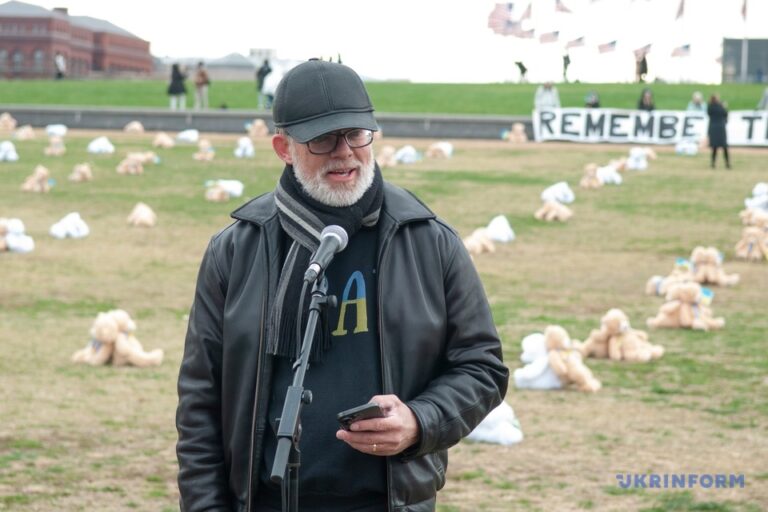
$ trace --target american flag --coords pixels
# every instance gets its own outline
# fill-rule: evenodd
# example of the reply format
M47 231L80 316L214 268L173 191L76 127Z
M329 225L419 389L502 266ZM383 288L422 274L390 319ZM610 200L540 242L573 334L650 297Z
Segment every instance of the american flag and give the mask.
M605 53L615 51L617 42L618 41L614 40L607 43L601 44L598 47L599 54L600 53Z
M676 20L682 17L683 17L684 12L684 8L685 0L680 0L680 3L677 12L675 20L676 18Z
M651 44L648 44L634 51L635 56L638 60L643 58L646 54L650 52Z
M571 49L569 48L584 46L584 38L583 36L576 39L569 41L566 45L566 49Z
M672 51L671 56L676 57L686 56L690 55L690 44L685 44L678 47L677 47Z
M562 1L563 0L556 0L555 7L555 11L560 12L567 13L571 13L572 11L565 6Z
M509 22L513 21L512 19L512 15L514 8L514 3L497 3L492 11L489 15L488 20L488 28L491 28L494 32L499 33L503 30L507 29Z
M741 11L742 16L745 21L746 21L747 15L747 0L743 0L743 3Z
M539 41L542 43L548 43L555 42L558 40L559 32L557 31L553 31L555 32L550 32L542 34L539 37Z
M520 19L523 20L532 18L531 17L531 11L532 7L531 4L529 4L523 13Z
M516 37L528 39L534 37L534 29L524 30L518 27L518 28L512 35Z

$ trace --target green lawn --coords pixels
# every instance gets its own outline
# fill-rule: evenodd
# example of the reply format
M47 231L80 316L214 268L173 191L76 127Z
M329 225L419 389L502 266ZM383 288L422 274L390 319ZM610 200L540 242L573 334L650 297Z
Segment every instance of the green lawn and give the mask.
M416 84L404 82L371 82L367 85L377 112L530 115L536 84ZM19 104L139 107L167 107L166 84L163 80L97 80L87 81L67 80L63 81L43 80L0 80L0 105ZM658 109L684 110L694 90L700 90L706 97L713 92L719 92L732 110L749 110L755 108L762 94L764 86L759 84L731 84L715 85L693 84L651 84ZM591 90L597 90L604 108L634 108L645 84L592 84L570 83L558 85L562 106L567 107L583 107L585 94ZM214 81L210 89L210 105L215 109L224 105L232 109L255 109L257 100L254 83L250 81ZM187 100L190 106L193 100L189 94ZM188 89L192 92L192 85L188 82Z
M526 439L514 447L464 442L451 448L447 485L438 496L438 512L517 511L681 511L759 512L768 501L768 361L766 357L768 262L748 263L734 259L733 248L742 230L738 214L756 182L765 180L765 150L734 147L732 171L708 168L708 154L685 158L662 146L646 172L625 172L623 185L585 191L577 186L586 162L604 163L627 153L627 146L553 143L514 145L500 141L455 141L454 157L383 169L384 178L412 190L464 237L499 213L507 216L518 238L475 258L503 344L505 362L512 371L520 367L521 338L554 323L564 326L573 338L584 339L611 306L626 311L634 328L645 329L645 319L656 314L664 299L643 294L649 276L669 273L677 256L687 256L695 245L714 245L724 253L725 272L741 274L739 285L714 289L713 312L726 318L725 329L707 332L669 329L649 330L650 341L665 346L664 358L648 364L632 364L590 359L586 362L604 387L595 395L570 390L543 392L510 388L506 398L520 420ZM232 156L238 134L209 136L217 152L213 162L194 161L192 144L159 151L160 163L147 165L142 176L118 175L114 169L127 152L151 149L152 134L106 133L117 148L115 155L91 155L85 149L95 134L72 131L66 138L66 156L43 156L46 136L16 143L21 160L0 163L0 217L21 217L37 246L30 254L0 253L3 274L0 292L0 511L178 511L175 445L176 382L198 266L209 237L232 222L229 213L247 199L273 189L281 169L267 138L255 140L256 157L245 161ZM88 330L97 312L121 306L138 321L137 335L146 349L163 348L166 360L157 368L84 367L69 363L70 354L88 344ZM615 474L717 473L745 474L746 487L725 489L621 489ZM573 218L566 224L534 221L541 190L561 179L569 182L576 195ZM209 203L202 198L206 179L241 179L247 196L227 203ZM48 235L49 226L71 211L79 211L92 233L83 240L57 240ZM56 184L48 194L23 193L18 187L38 163L47 166ZM138 200L148 203L159 216L153 229L129 228L125 219ZM93 165L94 181L74 184L66 177L79 161ZM410 143L423 152L429 141L385 138L374 145Z

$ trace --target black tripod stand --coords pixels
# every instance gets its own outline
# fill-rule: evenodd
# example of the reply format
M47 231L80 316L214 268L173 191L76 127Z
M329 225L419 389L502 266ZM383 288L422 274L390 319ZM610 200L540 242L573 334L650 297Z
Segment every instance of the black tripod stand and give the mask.
M303 385L314 338L317 323L321 309L326 306L336 307L336 296L326 295L328 287L327 280L323 275L318 280L314 281L309 309L309 313L302 343L300 357L294 364L294 374L292 385L288 387L281 416L278 420L277 447L270 480L281 485L283 512L298 512L298 484L299 480L301 423L300 418L302 406L312 404L312 394L310 390L305 390Z

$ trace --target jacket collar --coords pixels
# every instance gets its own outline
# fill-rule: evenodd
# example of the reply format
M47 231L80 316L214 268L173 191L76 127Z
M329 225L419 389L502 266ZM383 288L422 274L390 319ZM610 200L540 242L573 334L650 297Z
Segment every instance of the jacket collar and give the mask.
M400 224L414 221L431 219L435 218L435 214L411 193L385 181L384 186L384 195L383 212L393 220L396 224ZM231 217L235 219L250 222L261 226L276 218L277 212L273 191L257 197L246 203L231 213Z

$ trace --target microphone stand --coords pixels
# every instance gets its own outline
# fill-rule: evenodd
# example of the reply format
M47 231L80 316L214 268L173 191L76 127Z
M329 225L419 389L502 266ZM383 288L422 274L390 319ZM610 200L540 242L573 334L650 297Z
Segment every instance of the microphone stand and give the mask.
M303 386L320 311L325 306L336 307L336 296L326 295L328 287L327 279L321 274L320 279L314 281L306 326L299 360L294 363L294 375L292 385L288 387L281 416L278 420L277 445L270 481L281 484L283 512L298 512L300 452L299 446L301 431L300 417L302 406L312 404L312 394L310 390L305 390Z

